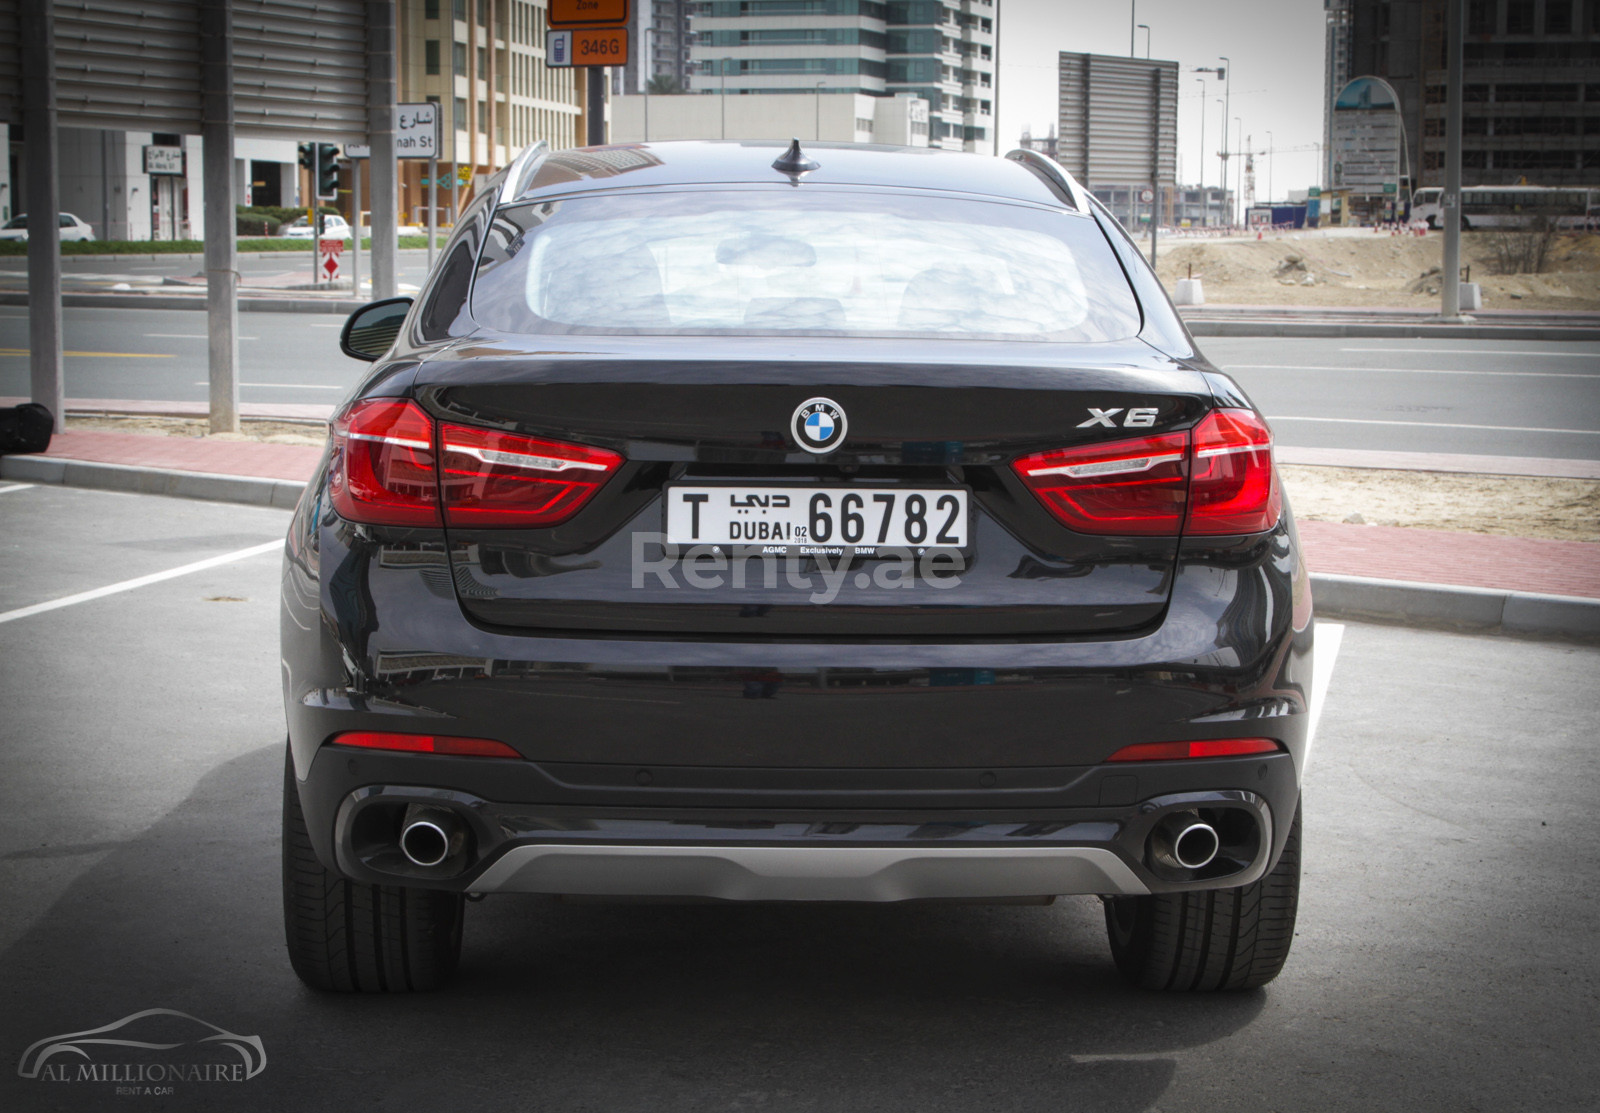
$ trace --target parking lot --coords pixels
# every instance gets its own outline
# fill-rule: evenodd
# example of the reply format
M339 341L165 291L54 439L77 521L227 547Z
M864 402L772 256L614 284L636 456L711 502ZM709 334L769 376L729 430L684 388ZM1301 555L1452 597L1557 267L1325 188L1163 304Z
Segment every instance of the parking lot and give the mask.
M1075 898L1049 907L611 905L504 896L469 906L462 973L449 993L408 998L321 997L301 987L284 958L278 888L278 817L284 741L276 631L281 511L88 490L0 485L0 885L0 1047L15 1060L35 1041L161 1006L262 1039L266 1069L235 1087L181 1083L169 1097L118 1097L106 1083L51 1083L4 1071L0 1109L130 1106L227 1109L726 1110L1474 1110L1591 1108L1600 1076L1592 1051L1600 967L1595 938L1600 647L1347 624L1305 790L1305 877L1297 943L1284 974L1265 990L1234 996L1168 997L1125 989L1113 970L1096 900Z

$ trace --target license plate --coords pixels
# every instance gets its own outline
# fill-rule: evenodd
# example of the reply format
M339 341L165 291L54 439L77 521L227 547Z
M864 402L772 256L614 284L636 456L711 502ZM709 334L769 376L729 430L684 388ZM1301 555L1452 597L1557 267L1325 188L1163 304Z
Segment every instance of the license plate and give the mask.
M966 549L969 537L968 490L961 488L753 486L749 485L673 485L666 488L666 541L672 545L760 546L760 551L783 555L879 555L879 550Z

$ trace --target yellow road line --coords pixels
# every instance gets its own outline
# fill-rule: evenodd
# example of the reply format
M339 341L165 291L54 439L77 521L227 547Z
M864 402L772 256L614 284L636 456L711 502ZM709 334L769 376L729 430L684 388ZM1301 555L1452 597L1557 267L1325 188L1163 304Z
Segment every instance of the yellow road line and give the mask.
M152 353L106 352L67 350L63 352L63 357L86 358L175 358L171 353ZM30 355L29 349L15 348L0 348L0 357L11 356L17 357Z

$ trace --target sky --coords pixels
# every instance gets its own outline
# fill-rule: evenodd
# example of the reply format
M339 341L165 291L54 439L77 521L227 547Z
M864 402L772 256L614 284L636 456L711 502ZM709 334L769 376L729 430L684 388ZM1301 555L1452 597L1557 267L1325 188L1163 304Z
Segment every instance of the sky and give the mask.
M1266 152L1271 134L1271 186L1276 200L1318 182L1318 157L1314 144L1323 141L1324 23L1322 0L1000 0L998 97L1000 154L1014 148L1025 126L1035 135L1046 135L1057 114L1057 58L1060 51L1128 56L1131 7L1137 11L1135 22L1150 25L1151 58L1179 61L1179 183L1198 184L1201 158L1201 105L1206 106L1204 183L1219 185L1221 137L1223 83L1212 76L1188 72L1196 68L1220 66L1219 54L1231 57L1231 116L1240 119L1239 129L1251 137L1251 150ZM1269 161L1263 157L1256 160L1257 199L1266 199ZM1137 30L1136 53L1144 58L1147 32ZM1230 136L1231 149L1244 150L1243 143Z

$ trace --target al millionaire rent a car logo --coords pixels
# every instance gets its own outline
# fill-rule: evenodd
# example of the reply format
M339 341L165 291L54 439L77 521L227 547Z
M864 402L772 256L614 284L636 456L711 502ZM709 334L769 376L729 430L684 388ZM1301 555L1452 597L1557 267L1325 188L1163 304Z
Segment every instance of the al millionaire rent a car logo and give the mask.
M115 1085L117 1095L169 1095L184 1083L241 1083L264 1071L268 1059L260 1036L240 1035L181 1012L161 1007L136 1012L99 1028L46 1037L27 1047L17 1067L20 1077L48 1083Z

